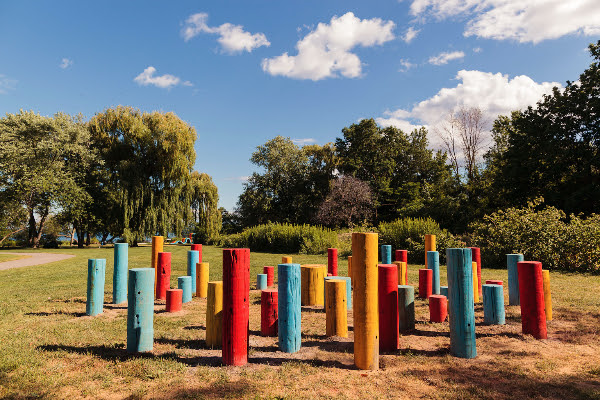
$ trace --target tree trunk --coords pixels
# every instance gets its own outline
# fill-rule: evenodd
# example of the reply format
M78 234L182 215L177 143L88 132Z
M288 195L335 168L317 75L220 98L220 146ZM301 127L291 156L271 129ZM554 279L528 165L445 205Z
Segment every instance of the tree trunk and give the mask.
M28 227L26 226L24 226L16 230L9 233L3 237L0 241L0 247L2 244L6 239L19 232L22 231Z
M84 240L84 235L81 229L81 228L78 227L76 228L77 232L77 240L78 242L77 247L79 248L83 248Z
M36 229L36 223L33 209L29 209L29 221L28 226L29 224L28 233L28 244L30 247L34 247L34 238L37 234Z
M91 242L90 237L90 232L88 232L90 231L86 232L86 246L88 246L89 247Z
M70 239L70 245L72 248L73 244L74 238L76 230L74 226L73 227L71 230Z

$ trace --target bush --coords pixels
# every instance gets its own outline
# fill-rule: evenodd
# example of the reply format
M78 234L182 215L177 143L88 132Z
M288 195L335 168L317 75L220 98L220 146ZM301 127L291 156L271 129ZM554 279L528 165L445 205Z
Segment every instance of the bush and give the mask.
M420 264L424 264L425 260L425 254L424 235L429 234L436 235L436 249L439 253L441 263L445 263L445 252L446 248L459 248L464 247L464 243L456 238L448 231L440 228L439 224L430 218L405 218L390 222L384 222L379 224L379 240L380 244L391 244L393 249L404 249L408 250L408 259L409 263Z
M325 228L308 225L296 225L288 224L270 223L244 229L241 233L222 236L218 239L218 245L225 247L247 247L254 251L262 251L280 253L288 253L321 254L326 252L329 247L337 247L338 243L336 232Z
M523 253L526 260L541 261L544 269L557 269L584 272L600 272L600 216L595 214L585 218L573 215L568 219L563 211L549 206L538 210L544 201L540 197L523 208L511 208L486 215L481 222L471 224L471 241L482 249L482 264L488 267L506 268L506 254L515 253Z

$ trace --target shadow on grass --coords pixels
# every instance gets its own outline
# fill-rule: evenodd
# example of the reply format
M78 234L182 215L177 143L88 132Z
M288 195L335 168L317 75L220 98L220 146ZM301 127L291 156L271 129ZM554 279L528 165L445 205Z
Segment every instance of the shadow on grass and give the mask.
M355 370L358 368L353 364L349 364L343 363L337 360L302 359L291 358L283 357L249 357L249 363L273 366L280 366L284 364L291 363L303 364L315 367L337 368L342 369L348 369Z
M301 312L310 313L325 313L325 309L323 307L317 306L301 306Z
M74 317L82 317L86 315L85 313L79 312L56 311L55 311L51 312L32 312L26 313L23 315L30 316L49 316L64 315Z
M246 380L241 381L233 382L216 382L205 387L188 389L181 389L173 391L163 395L153 396L153 398L161 400L172 399L211 399L234 398L250 398L261 390L253 383ZM130 397L129 400L137 399L137 397Z
M203 325L193 325L191 326L186 326L182 328L185 330L206 330L206 327Z

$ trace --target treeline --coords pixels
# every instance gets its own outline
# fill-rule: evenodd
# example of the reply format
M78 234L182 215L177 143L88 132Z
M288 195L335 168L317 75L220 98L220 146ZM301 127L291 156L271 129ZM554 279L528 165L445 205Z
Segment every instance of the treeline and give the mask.
M108 108L85 122L81 116L71 116L61 113L48 118L27 110L0 118L0 240L16 237L29 246L51 245L59 233L69 232L77 238L78 245L89 244L97 235L105 242L116 238L135 244L151 235L197 231L199 239L218 234L221 224L217 189L209 176L193 170L196 154L194 148L196 130L174 114L157 112L147 113L128 107Z

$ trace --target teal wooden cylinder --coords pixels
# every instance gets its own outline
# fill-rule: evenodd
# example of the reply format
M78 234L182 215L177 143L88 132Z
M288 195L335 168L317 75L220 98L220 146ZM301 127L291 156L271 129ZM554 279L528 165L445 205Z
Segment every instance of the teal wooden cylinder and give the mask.
M101 314L103 311L105 281L106 259L88 259L87 290L86 311L86 315L92 316Z
M301 346L301 281L300 264L278 264L278 332L279 346L282 352L293 353L299 351Z
M414 287L411 285L398 285L398 302L399 324L399 331L400 333L415 329L415 315L414 292Z
M440 280L439 257L439 253L436 251L427 251L427 267L432 270L432 293L436 295L440 295Z
M324 278L325 282L328 280L334 279L339 280L345 280L346 282L346 292L347 306L347 310L352 310L352 287L351 278L349 277L336 276L332 276L330 277L326 277ZM324 305L325 310L326 308L326 301L327 297L325 294L324 298L325 300ZM326 291L326 286L325 283L324 287Z
M462 358L473 358L477 356L475 330L472 255L470 248L456 248L452 249L447 249L448 297L450 332L450 350L452 355Z
M153 342L154 290L155 272L154 268L135 268L129 270L128 285L128 301L127 324L127 352L133 353L153 351Z
M113 304L119 304L125 302L127 299L127 286L128 264L128 243L116 243L114 246L114 259L113 282Z
M196 267L200 260L200 255L199 251L195 250L188 250L187 253L187 274L191 279L191 292L195 294L197 289L196 276ZM185 289L184 291L184 304L185 302Z
M384 264L392 264L392 246L390 245L381 245L381 263Z
M446 286L440 286L440 294L446 296L448 299L448 287Z
M490 325L505 325L505 314L504 303L503 288L501 285L489 284L482 285L483 297L484 319L484 323Z
M263 290L267 288L268 287L267 282L267 274L257 274L257 289L259 290Z
M183 277L178 277L178 288L183 290L182 291L182 303L186 303L192 301L192 277L188 276L181 276Z
M523 254L507 254L508 283L509 299L509 306L516 306L520 305L518 272L517 263L525 260Z

